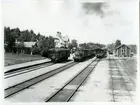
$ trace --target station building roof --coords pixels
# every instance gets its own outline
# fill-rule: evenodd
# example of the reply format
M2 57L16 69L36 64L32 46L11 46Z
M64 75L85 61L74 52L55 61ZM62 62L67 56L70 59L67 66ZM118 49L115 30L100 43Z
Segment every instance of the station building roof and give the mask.
M120 48L120 47L125 46L130 49L127 45L123 44L119 46L114 50L116 50Z
M30 48L34 45L35 45L36 42L23 42L24 46ZM22 43L20 42L16 42L16 44Z

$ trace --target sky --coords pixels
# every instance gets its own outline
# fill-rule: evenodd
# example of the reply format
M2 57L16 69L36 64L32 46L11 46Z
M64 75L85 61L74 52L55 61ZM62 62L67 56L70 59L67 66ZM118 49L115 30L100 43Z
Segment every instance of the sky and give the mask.
M68 35L71 41L71 39L75 39L79 42L77 43L90 42L106 44L113 43L118 39L120 39L123 44L136 44L138 40L137 27L137 6L138 6L136 0L92 0L92 2L90 2L83 0L2 0L2 17L3 27L8 26L12 28L16 28L17 27L21 30L27 30L25 29L31 30L31 29L36 33L40 33L43 35L49 36L50 35L55 36L57 31L61 31L62 35Z

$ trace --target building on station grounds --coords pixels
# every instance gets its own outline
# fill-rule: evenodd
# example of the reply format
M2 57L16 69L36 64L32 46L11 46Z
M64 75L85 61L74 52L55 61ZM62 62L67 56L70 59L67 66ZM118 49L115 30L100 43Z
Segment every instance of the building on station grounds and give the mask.
M32 49L31 51L32 47L38 42L20 42L16 41L15 44L16 42L16 48L18 44L22 43L24 47L23 51L21 51L22 53L31 54L32 56ZM17 47L17 49L18 49L18 48Z
M131 57L131 50L127 45L123 44L119 46L115 49L115 56L118 57Z
M32 48L33 44L34 46L36 42L24 42L24 46L28 48Z

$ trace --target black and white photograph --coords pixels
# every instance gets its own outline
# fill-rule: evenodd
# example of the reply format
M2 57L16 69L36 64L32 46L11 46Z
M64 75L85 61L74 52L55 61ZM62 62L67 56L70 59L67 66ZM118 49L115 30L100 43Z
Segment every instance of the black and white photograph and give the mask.
M30 103L35 102L39 103L60 102L109 102L113 103L118 102L136 103L138 99L137 94L138 78L140 75L138 68L139 58L139 35L138 31L139 21L139 0L1 0L2 20L3 42L3 65L4 70L2 70L3 78L4 101L12 103Z

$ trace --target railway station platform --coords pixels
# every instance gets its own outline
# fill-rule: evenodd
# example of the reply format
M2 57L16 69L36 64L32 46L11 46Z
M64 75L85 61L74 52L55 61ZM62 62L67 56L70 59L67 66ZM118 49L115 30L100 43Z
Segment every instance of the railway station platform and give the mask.
M8 66L4 67L4 72L5 72L16 69L23 68L31 66L38 64L45 63L45 62L49 62L51 60L47 59L42 59L44 60L39 60L27 62L13 65ZM72 53L68 59L71 59L72 61L73 57L73 56Z
M39 60L27 62L13 65L4 67L4 72L6 72L12 70L26 67L33 66L34 65L43 63L51 61L48 59L42 59L44 60Z

